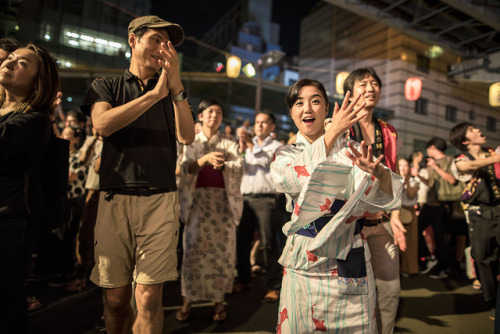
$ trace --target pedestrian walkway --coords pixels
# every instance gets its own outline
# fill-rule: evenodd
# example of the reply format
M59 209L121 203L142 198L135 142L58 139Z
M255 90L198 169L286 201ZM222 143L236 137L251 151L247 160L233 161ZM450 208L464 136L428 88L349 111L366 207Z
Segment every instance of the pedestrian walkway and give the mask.
M489 307L482 302L480 292L472 289L470 280L463 277L453 277L437 280L421 275L402 279L401 303L395 333L436 334L492 334L494 322L488 319ZM250 290L227 296L228 319L221 323L214 323L212 319L213 313L213 305L209 303L199 303L194 306L188 321L180 323L175 318L175 312L182 302L179 282L166 283L164 291L165 327L164 333L173 334L204 333L275 333L278 304L267 304L263 300L266 291L263 277L259 274L254 280ZM101 291L96 287L92 287L78 294L68 295L60 289L43 287L43 282L37 282L36 287L30 286L30 290L45 304L44 308L30 314L30 334L94 334L103 333L93 329L102 314Z

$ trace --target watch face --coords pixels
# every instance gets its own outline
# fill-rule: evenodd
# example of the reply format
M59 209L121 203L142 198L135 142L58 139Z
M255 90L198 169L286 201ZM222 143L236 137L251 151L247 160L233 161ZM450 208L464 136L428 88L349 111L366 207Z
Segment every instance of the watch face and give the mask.
M176 101L182 101L186 99L187 99L188 96L186 91L184 90L182 91L177 95L173 97L173 100Z

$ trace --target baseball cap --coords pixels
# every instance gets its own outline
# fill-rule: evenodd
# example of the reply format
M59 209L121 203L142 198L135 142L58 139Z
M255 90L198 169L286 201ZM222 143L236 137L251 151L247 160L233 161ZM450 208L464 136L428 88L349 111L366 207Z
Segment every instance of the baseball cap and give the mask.
M149 16L145 16L139 17L131 21L128 27L128 34L134 33L140 29L145 27L150 28L163 28L167 29L170 39L173 45L176 46L180 45L184 39L184 34L183 30L180 25L166 21L156 16L151 15Z

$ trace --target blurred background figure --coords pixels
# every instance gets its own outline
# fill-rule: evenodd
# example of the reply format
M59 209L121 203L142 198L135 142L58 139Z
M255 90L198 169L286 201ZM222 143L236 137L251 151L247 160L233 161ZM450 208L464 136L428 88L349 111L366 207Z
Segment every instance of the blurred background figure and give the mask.
M419 182L410 174L410 164L408 160L401 157L398 161L398 165L400 174L404 179L403 193L402 198L402 207L400 213L400 218L407 231L406 236L406 240L407 248L405 252L400 251L400 270L403 277L407 277L411 275L415 275L419 273L418 260L418 221L415 208L417 204L417 193L419 189Z
M182 161L182 174L179 189L179 198L181 209L181 219L185 224L183 235L183 255L181 275L181 291L183 298L183 306L175 313L178 320L183 321L189 319L192 301L209 300L215 303L213 321L221 321L227 318L227 312L224 305L224 295L232 291L236 258L236 227L239 223L242 213L243 205L240 189L242 170L242 160L239 154L237 141L218 131L223 118L223 109L221 104L213 99L204 99L198 107L198 116L203 125L202 131L196 135L195 141L186 147Z

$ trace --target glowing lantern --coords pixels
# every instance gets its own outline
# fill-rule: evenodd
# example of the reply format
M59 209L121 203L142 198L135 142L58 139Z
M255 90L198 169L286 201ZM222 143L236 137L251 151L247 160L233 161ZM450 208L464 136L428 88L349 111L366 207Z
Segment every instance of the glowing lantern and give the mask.
M349 75L349 73L347 72L341 72L337 74L336 79L336 90L337 94L342 95L344 95L344 91L343 86L346 79Z
M420 78L418 78L412 77L414 78L409 78L406 80L405 89L405 98L409 101L415 101L419 99L421 93L422 87L422 82Z
M494 107L499 107L500 105L500 82L499 82L492 84L489 89L489 104Z
M232 55L234 56L230 56L227 60L227 64L226 75L230 78L238 78L240 73L241 65L241 61L239 57Z
M254 67L251 63L247 63L242 69L242 72L248 77L254 77L256 75L256 71Z

